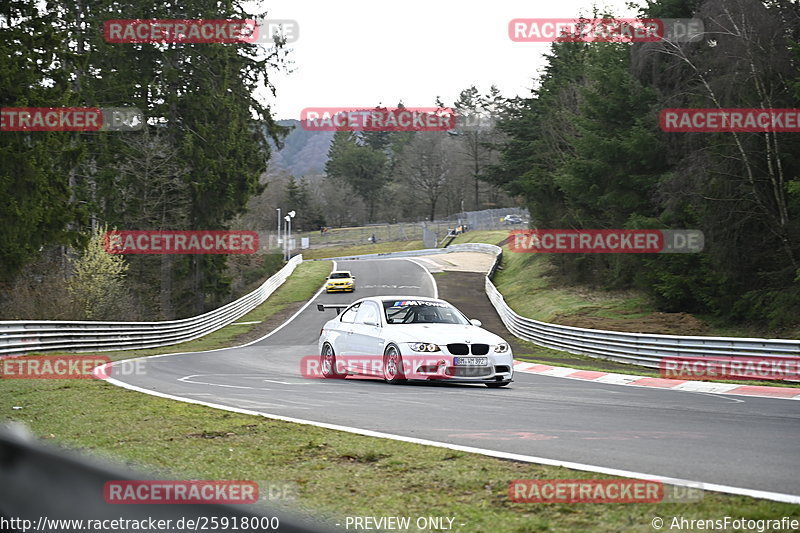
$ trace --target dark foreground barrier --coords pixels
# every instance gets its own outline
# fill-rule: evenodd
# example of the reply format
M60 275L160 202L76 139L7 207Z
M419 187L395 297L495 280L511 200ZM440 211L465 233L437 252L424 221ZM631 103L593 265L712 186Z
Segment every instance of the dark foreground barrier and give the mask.
M116 504L107 502L106 484L115 481L157 479L125 468L82 456L74 452L43 445L30 436L24 426L17 424L0 428L0 530L17 532L32 531L55 533L78 531L137 531L141 533L160 533L186 531L275 531L297 533L322 533L329 530L308 522L284 510L271 509L261 503L229 505L214 503L165 504L149 503Z

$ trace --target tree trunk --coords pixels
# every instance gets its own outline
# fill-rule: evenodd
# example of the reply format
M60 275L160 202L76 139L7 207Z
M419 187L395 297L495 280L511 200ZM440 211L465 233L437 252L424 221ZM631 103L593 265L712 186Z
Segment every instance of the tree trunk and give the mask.
M172 256L168 254L161 255L160 284L160 302L161 314L165 320L173 320L175 317L172 302Z

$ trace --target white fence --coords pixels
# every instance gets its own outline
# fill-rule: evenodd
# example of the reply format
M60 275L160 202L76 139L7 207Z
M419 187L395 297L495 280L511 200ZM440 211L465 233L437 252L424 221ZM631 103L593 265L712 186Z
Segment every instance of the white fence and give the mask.
M0 321L0 355L8 356L57 351L86 352L150 348L172 345L198 338L228 325L264 302L287 278L302 261L302 255L294 257L279 271L250 293L222 307L195 317L171 321L143 322L59 321Z

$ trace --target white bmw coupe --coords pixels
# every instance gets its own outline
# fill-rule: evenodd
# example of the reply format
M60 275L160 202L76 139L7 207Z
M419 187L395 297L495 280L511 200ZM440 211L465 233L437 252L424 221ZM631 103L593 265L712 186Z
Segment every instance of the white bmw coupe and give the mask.
M513 381L513 358L510 347L502 338L481 328L480 321L470 319L449 303L440 299L412 296L380 296L363 298L351 304L335 305L318 304L318 310L335 309L342 312L323 326L319 340L320 359L319 367L323 378L343 378L349 375L380 377L393 384L413 380L441 381L465 383L483 383L490 387L504 387Z

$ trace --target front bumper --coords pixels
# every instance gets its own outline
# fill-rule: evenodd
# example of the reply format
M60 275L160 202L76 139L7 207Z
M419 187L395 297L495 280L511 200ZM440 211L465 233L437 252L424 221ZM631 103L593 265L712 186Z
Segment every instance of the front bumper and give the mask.
M328 292L352 292L356 289L354 284L352 285L338 285L330 286L326 285L325 289L327 293Z
M403 354L404 369L406 378L412 380L434 381L460 383L482 383L509 382L513 381L513 356L509 349L508 353L487 355L489 365L483 366L465 366L453 364L454 356L441 353L421 354L416 352L411 354Z

